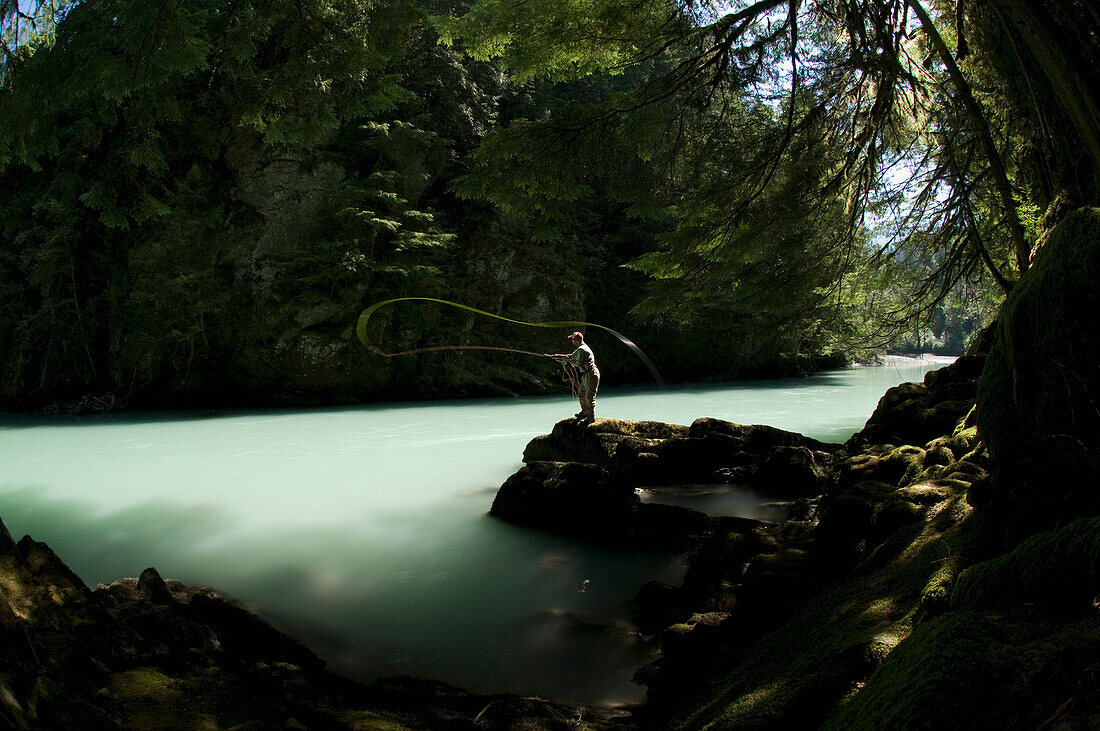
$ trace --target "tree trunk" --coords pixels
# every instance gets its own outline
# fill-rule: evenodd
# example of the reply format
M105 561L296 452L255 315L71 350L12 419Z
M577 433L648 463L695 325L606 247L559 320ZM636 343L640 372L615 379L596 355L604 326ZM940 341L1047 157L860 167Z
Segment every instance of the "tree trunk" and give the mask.
M1037 62L1072 124L1091 163L1094 198L1100 191L1100 70L1100 42L1096 39L1100 30L1100 11L1089 8L1091 2L1074 3L1063 0L994 0L993 8L1005 18Z

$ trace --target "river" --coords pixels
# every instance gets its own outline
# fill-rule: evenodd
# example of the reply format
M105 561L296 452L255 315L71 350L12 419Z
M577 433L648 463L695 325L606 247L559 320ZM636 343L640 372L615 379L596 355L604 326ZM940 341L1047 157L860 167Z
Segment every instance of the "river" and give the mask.
M630 597L650 578L678 584L683 570L683 555L626 553L509 525L487 516L496 488L517 468L526 443L575 411L575 403L563 396L392 404L301 410L227 410L216 414L132 412L84 418L0 414L0 516L16 538L26 533L48 543L90 585L134 575L154 565L164 577L210 586L243 602L326 657L333 669L363 680L401 673L436 678L477 691L508 691L579 702L621 704L641 701L645 690L630 681L635 667L652 655L627 624ZM597 404L597 416L688 424L702 415L796 431L824 441L841 442L860 429L887 388L949 363L950 358L890 358L885 365L849 368L802 378L656 388L604 388Z

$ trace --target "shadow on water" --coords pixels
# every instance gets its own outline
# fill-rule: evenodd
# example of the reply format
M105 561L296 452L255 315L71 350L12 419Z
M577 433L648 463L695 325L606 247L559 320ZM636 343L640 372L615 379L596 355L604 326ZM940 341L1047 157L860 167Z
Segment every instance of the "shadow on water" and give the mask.
M246 597L250 607L324 657L333 669L363 682L401 673L436 678L477 691L512 691L581 702L616 704L639 702L645 694L630 680L636 667L654 653L632 630L629 598L649 576L675 582L683 569L680 556L640 554L597 547L514 527L482 514L440 542L425 541L420 511L391 511L379 519L391 533L381 537L373 527L356 530L295 529L235 535L236 522L214 508L151 501L109 513L96 513L89 501L52 499L43 487L0 488L0 515L16 536L26 533L46 542L90 585L136 575L153 565L166 577L208 586L235 598Z

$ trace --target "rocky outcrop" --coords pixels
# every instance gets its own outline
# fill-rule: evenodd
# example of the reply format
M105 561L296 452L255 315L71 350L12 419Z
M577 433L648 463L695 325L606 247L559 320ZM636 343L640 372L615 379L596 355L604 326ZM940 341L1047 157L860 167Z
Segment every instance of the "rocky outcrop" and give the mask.
M695 546L715 529L716 522L698 511L670 505L643 503L635 491L640 486L681 486L729 483L752 483L784 500L818 495L823 492L839 447L767 426L746 426L704 417L687 426L648 421L600 419L588 424L571 419L558 422L550 434L534 438L523 452L526 465L500 487L490 513L515 524L582 537L592 541L667 548Z
M1084 669L1067 651L1043 649L1065 633L1089 648L1096 646L1095 633L1074 634L1085 590L1052 590L1062 581L1021 574L1034 557L1052 553L1047 573L1088 583L1096 570L1081 554L1094 554L1095 521L1076 524L992 562L986 524L974 519L974 508L991 494L991 458L977 431L976 384L986 357L981 347L951 366L928 374L922 384L903 384L886 394L864 429L841 448L770 428L700 418L690 426L600 420L588 426L567 420L527 446L525 467L501 488L493 513L522 525L621 542L639 534L622 528L644 510L631 493L639 485L744 482L797 502L798 518L780 524L733 518L708 518L691 554L680 586L652 582L638 590L635 623L661 649L658 658L638 670L636 679L648 687L647 719L651 724L789 727L862 727L882 714L883 697L908 705L908 716L936 725L947 720L920 684L950 693L965 685L983 700L988 718L1005 718L1008 696L983 696L965 669L971 653L950 651L943 638L970 643L988 658L997 642L1025 654L1033 647L1044 663ZM997 630L968 638L965 631L977 612L1007 612L1002 586L1008 577L1038 607L1057 604L1056 619L1016 616L1027 635ZM987 669L1007 684L1045 686L1040 671L993 663ZM1014 712L1041 723L1045 706L1024 709L1018 702ZM913 660L922 656L942 658L929 666ZM682 530L669 520L665 533ZM1070 624L1058 624L1069 610ZM1048 689L1043 705L1056 697Z
M607 470L611 481L629 486L723 483L736 481L762 484L778 495L791 496L819 493L839 445L826 444L795 433L761 425L742 425L711 418L699 418L690 427L659 422L601 419L587 425L572 419L557 422L550 434L534 438L528 445L523 456L525 462L545 460L591 464Z
M864 428L848 442L848 446L856 450L870 444L922 444L952 432L960 419L967 414L974 405L977 383L986 359L984 354L964 355L947 367L930 371L925 376L923 383L903 383L887 390Z

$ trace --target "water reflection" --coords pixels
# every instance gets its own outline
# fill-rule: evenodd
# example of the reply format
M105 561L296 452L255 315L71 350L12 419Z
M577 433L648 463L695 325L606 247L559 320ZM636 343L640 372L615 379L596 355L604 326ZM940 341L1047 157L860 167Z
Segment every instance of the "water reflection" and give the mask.
M712 484L708 485L682 485L641 489L635 490L643 502L665 504L691 508L715 517L739 517L776 522L787 520L789 502L778 501L775 497L742 485Z

